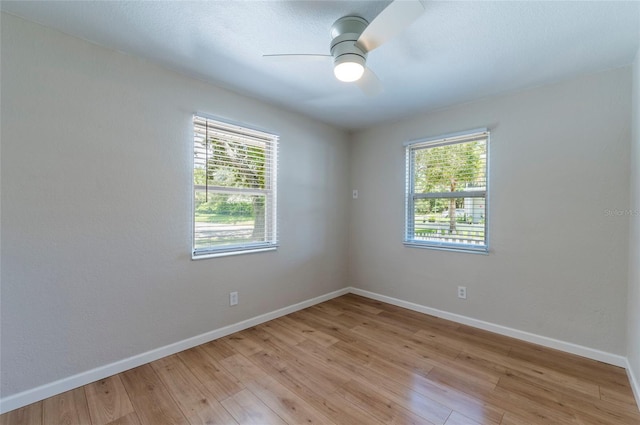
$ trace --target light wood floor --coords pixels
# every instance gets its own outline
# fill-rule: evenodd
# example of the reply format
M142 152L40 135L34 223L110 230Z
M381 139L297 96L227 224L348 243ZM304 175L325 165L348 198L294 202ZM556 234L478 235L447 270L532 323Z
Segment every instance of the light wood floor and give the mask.
M78 424L84 425L271 424L435 424L458 425L491 424L518 425L546 424L611 425L640 424L640 415L623 369L512 339L353 295L347 295L324 303L13 411L0 417L1 425L27 424L31 425Z

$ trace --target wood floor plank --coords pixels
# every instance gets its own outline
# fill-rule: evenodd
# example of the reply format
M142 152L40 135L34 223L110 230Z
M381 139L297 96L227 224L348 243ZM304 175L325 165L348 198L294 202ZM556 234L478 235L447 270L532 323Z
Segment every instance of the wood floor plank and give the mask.
M261 329L270 334L277 337L284 342L289 345L295 345L307 339L304 336L287 328L283 326L276 320L274 320L257 326L258 329Z
M238 332L223 338L221 340L225 342L236 351L244 356L248 357L261 351L262 347L257 343L251 339L247 338L246 334L249 330L243 330L245 331Z
M198 346L188 350L178 353L178 356L197 378L219 402L235 394L245 388L240 381L223 368L221 364L208 355L202 347Z
M328 351L326 347L321 346L313 341L306 341L297 345L296 349L305 355L313 358L323 364L326 368L330 368L347 378L352 379L357 377L357 368L352 361L344 361L344 355L339 353Z
M326 303L317 304L309 308L312 308L333 316L338 316L343 313L342 312L341 310L330 305L329 303L325 302Z
M630 391L630 386L626 372L623 368L617 367L613 367L597 361L542 347L531 344L519 344L518 346L514 346L508 357L526 361L530 363L586 381L619 391L626 392Z
M392 423L396 414L397 407L391 400L383 398L381 395L374 391L369 390L356 383L350 382L343 386L338 393L346 400L364 410L368 410L377 418L384 423Z
M491 394L493 400L500 400L502 405L512 404L508 407L511 410L530 413L540 417L544 417L551 423L565 423L569 424L578 422L573 411L563 408L560 394L550 392L527 381L508 377L506 378L501 378L496 388Z
M453 411L445 423L445 425L483 425L483 423L475 421L455 411Z
M245 386L249 383L257 379L264 377L266 373L252 362L250 361L244 356L240 354L236 354L221 361L222 366Z
M284 347L270 341L264 345L268 348L250 358L253 362L272 375L286 375L293 379L312 381L316 392L324 395L332 393L341 385L348 380L340 374L326 368L319 362L312 358L307 358L294 347Z
M392 380L385 380L384 383L376 381L378 392L379 392L393 401L398 405L411 412L425 419L431 423L439 425L443 424L453 411L445 405L436 401L417 392L405 385L400 384ZM370 376L359 381L368 385L375 382L370 380Z
M310 326L303 322L297 321L285 315L278 320L283 326L300 335L305 337L305 338L316 342L324 346L329 346L339 341L339 340L325 333Z
M116 375L99 381L86 385L85 390L92 425L104 425L114 421L135 411L134 410L119 375Z
M457 330L461 325L442 319L404 309L404 312L383 312L377 315L377 317L390 323L396 323L406 327L410 330L414 329L415 331L426 330L437 332L443 335L448 335Z
M366 363L358 359L358 355L350 354L347 348L343 351L339 343L331 347L317 347L317 354L322 355L334 364L339 364L349 371L353 381L373 387L385 398L393 401L396 405L404 407L434 423L443 423L453 410L444 403L414 391L416 383L422 378L410 373L400 373L396 372L403 369L381 359L374 362ZM486 411L490 412L490 418L495 424L502 413L488 407L468 403L456 405L466 411L481 412ZM482 414L483 419L488 415ZM456 397L457 401L461 397Z
M442 404L453 410L485 424L498 424L504 412L499 406L477 398L478 397L455 389L445 385L441 385L428 379L428 376L413 373L409 370L404 373L398 373L399 368L395 369L383 369L379 371L382 376L377 377L379 384L374 381L374 386L379 385L384 385L384 378L394 380L398 383L406 386L418 393ZM378 373L374 368L373 372Z
M504 355L508 355L517 343L515 339L505 336L493 333L482 329L476 328L466 325L460 325L456 332L456 336L463 340L467 345L471 345L488 351Z
M225 408L235 419L241 425L288 425L281 418L252 393L249 390L245 389L224 400L221 403Z
M289 315L293 319L302 321L316 329L317 329L343 342L349 343L354 341L355 338L350 331L350 328L344 326L334 318L327 320L320 315L310 311L303 310Z
M399 424L445 425L640 425L640 414L627 377L623 369L351 294L301 310L86 386L1 415L0 425L141 425L226 424L293 425L308 424L365 425Z
M428 343L432 346L437 347L445 347L450 350L459 352L464 349L465 345L469 345L449 333L446 333L431 329L420 329L413 335L417 338L419 338L426 343Z
M346 400L352 403L362 409L370 412L377 418L384 423L413 424L434 425L433 423L407 409L404 408L372 388L359 382L354 381L350 381L337 392Z
M147 364L131 370L122 373L121 378L140 421L141 425L187 425L188 422L176 403L170 395L160 379L154 371L151 365Z
M325 396L335 392L341 383L330 380L321 375L316 374L312 376L308 373L309 369L302 369L288 363L285 367L276 354L265 352L261 352L251 357L252 361L257 364L270 375L279 380L285 380L299 386L304 386L306 382L312 382L315 392L320 395Z
M357 366L358 377L349 382L356 383L366 387L375 388L377 392L386 399L393 401L396 405L400 406L435 424L443 424L453 411L445 405L437 401L423 395L413 390L413 382L402 381L399 379L389 379L388 370L383 371L363 366Z
M327 322L338 323L342 326L350 329L360 324L361 320L359 318L351 317L347 316L344 311L339 311L338 309L338 314L332 314L332 312L327 312L325 309L319 308L325 304L320 304L309 308L304 310L314 314L314 316L324 318Z
M482 369L500 374L502 376L527 376L533 379L540 379L561 387L595 397L599 397L599 389L597 385L590 381L566 374L561 371L550 369L541 365L527 361L499 355L475 348L468 347L458 356L457 361L466 364Z
M370 322L354 328L351 331L356 334L367 338L374 342L382 343L397 351L410 352L420 357L433 359L452 360L456 358L459 352L458 350L443 349L433 348L426 344L418 338L414 338L414 333L402 331L395 329L391 329L389 325Z
M357 323L357 325L369 325L372 323L391 326L392 328L399 329L408 333L412 335L423 328L416 326L409 321L404 320L400 321L386 317L385 312L377 314L370 313L366 311L360 311L352 310L350 311L344 311L340 318L345 318L353 323ZM350 328L356 327L354 325Z
M486 381L461 373L457 373L453 368L448 368L446 369L440 366L436 366L427 374L426 378L442 387L452 388L465 393L472 394L490 391L494 389L498 381L494 382L488 380Z
M458 412L472 419L487 425L499 423L504 413L504 409L499 404L476 398L465 393L448 388L444 388L434 385L427 380L416 379L417 383L413 388L415 391L441 403Z
M85 425L90 423L90 418L84 388L80 387L70 391L54 396L43 401L43 424L76 425Z
M375 340L371 332L365 332L363 335L354 329L354 334L360 336L356 342L349 344L351 350L359 350L365 352L371 356L385 359L399 366L409 368L415 371L426 375L435 365L434 361L442 358L437 355L428 356L428 354L418 352L410 347L398 346L384 340ZM343 344L337 342L336 347L345 348Z
M561 401L563 405L568 407L579 417L586 421L590 420L598 422L623 425L626 424L640 424L640 411L631 409L621 409L618 405L605 400L589 399L579 396L574 393L567 393L560 390L562 389L554 389L553 391L561 394Z
M634 413L640 413L636 404L635 399L632 393L628 392L623 392L615 390L608 388L600 388L600 398L604 401L610 403L619 407L623 409L628 410Z
M252 361L257 364L271 376L290 391L301 397L312 407L336 423L344 424L381 425L382 423L365 411L353 405L335 393L338 388L348 380L343 376L325 368L323 370L321 363L298 352L296 347L289 347L289 352L285 351L287 347L279 346L277 341L262 341L266 346L266 350L251 357Z
M383 425L384 423L372 415L367 411L349 402L343 397L336 392L322 397L316 397L310 396L305 399L310 405L332 420L335 424L362 425Z
M140 422L136 413L134 412L119 418L112 422L110 422L106 425L140 425Z
M311 425L316 424L321 425L323 424L330 425L334 423L328 418L313 408L301 398L285 387L272 377L266 375L263 377L246 384L248 389L262 401L266 405L275 412L288 423L292 425L297 424L307 424Z
M293 368L289 365L279 368L279 363L274 359L270 359L270 352L262 352L252 356L251 360L258 364L281 384L294 393L301 397L312 407L337 423L344 424L382 425L382 423L365 411L354 406L335 393L344 382L336 384L318 384L317 376L311 377L298 368Z
M533 404L544 408L549 417L561 418L567 412L577 419L577 423L585 423L629 425L640 423L640 414L620 408L614 404L596 398L586 399L573 393L569 393L557 388L548 388L530 380L512 376L501 379L495 392L512 397L521 397Z
M340 300L362 304L365 304L383 311L395 311L403 308L394 305L352 293L348 293L336 299Z
M43 420L43 402L40 401L14 410L0 416L0 425L43 425L42 418Z
M446 383L451 386L458 382L457 388L464 391L468 391L477 388L494 388L500 377L505 375L494 371L478 367L474 364L462 362L459 360L461 353L453 360L447 359L429 359L429 363L453 380ZM434 381L438 375L434 372L431 376Z
M153 362L152 366L191 425L237 424L237 423L215 398L187 367L176 354Z
M541 417L532 414L524 413L523 415L507 411L504 415L502 421L499 425L550 425L549 419L543 416ZM579 425L591 425L583 423Z
M367 302L363 297L354 296L350 295L345 295L345 296L334 299L330 301L334 305L338 305L349 310L357 310L365 312L372 314L378 314L384 311L384 310Z
M210 357L219 362L229 357L238 353L238 352L228 345L227 342L221 339L219 339L198 346L207 353Z

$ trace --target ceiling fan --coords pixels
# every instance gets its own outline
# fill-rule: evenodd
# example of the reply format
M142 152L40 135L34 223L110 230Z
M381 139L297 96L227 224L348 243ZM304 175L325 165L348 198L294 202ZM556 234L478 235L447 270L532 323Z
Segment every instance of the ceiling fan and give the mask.
M299 60L333 59L334 65L334 73L337 79L344 82L355 82L366 95L373 96L379 93L382 89L382 85L377 77L366 65L367 54L402 31L414 22L425 9L420 0L396 0L391 3L370 23L361 17L355 16L346 16L335 21L330 30L331 41L329 55L315 54L267 54L262 57L270 59Z

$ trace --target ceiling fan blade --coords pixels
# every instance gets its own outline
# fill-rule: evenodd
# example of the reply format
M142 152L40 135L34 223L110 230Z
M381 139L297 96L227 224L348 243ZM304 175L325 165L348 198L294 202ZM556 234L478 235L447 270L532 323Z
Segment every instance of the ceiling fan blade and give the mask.
M375 96L379 94L383 91L383 87L381 82L374 72L369 69L370 68L365 68L364 72L361 78L355 82L358 87L362 90L364 94L371 97Z
M425 9L420 0L395 0L380 13L366 28L357 40L356 45L367 53L378 47L405 29L419 17Z
M333 59L331 55L311 54L266 54L262 56L268 60L281 61L321 61L329 59Z

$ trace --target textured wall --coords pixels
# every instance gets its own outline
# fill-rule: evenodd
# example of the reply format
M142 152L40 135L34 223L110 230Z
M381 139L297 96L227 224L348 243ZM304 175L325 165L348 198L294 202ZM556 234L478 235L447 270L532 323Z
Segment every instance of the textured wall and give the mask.
M629 209L629 163L631 76L629 67L422 115L355 133L351 150L351 186L359 191L359 199L351 201L350 280L356 287L435 308L620 355L626 354L626 309L628 246L628 217L606 213ZM491 130L490 159L490 255L479 255L403 247L404 181L404 141L471 129L488 126ZM456 285L468 286L468 299L463 301L456 298Z
M628 309L628 347L627 354L635 379L636 385L640 385L640 169L640 51L639 49L633 68L633 107L632 111L633 123L631 181L631 206L630 225ZM640 405L640 387L636 387L636 396Z
M109 363L345 287L347 243L348 153L346 134L303 117L182 76L133 57L93 45L3 13L1 86L2 90L2 141L1 378L2 397ZM192 141L191 116L196 110L278 132L281 136L279 185L280 249L274 252L195 261L190 258ZM228 308L228 292L239 290L240 305Z

